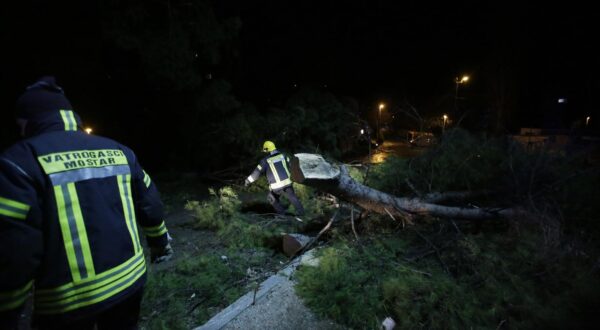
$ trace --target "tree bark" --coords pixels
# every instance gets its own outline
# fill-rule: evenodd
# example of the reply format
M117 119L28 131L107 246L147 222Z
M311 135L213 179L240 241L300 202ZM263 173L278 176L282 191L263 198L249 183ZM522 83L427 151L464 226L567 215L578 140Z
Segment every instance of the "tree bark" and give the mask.
M479 220L505 218L513 218L526 214L522 211L514 208L474 208L454 207L435 204L421 198L413 198L397 197L358 183L348 175L347 169L343 165L339 166L331 164L317 154L309 154L301 153L294 156L291 162L291 175L294 182L310 186L331 194L339 198L356 204L367 210L385 215L389 214L410 219L418 215L427 215L444 218Z

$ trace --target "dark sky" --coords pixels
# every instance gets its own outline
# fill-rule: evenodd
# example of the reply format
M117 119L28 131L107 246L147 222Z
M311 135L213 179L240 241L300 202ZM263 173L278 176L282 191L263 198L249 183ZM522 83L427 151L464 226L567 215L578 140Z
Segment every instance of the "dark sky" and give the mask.
M420 108L432 108L453 98L455 77L465 72L473 78L462 92L472 100L485 100L495 85L502 85L514 91L523 124L539 125L536 121L552 111L568 112L569 119L586 115L599 116L600 58L597 53L600 15L593 10L565 2L556 6L505 2L361 1L251 1L213 0L213 6L219 18L241 17L242 26L237 44L240 55L235 68L234 91L240 99L262 105L269 99L286 96L293 91L293 84L325 87L337 94L355 97L365 108L382 100L393 103L405 98ZM38 63L62 63L53 72L78 95L99 96L89 91L107 82L94 74L103 63L94 62L89 54L102 53L101 44L92 41L101 38L98 11L101 7L98 1L30 1L5 6L0 13L3 26L0 32L3 47L0 76L3 93L0 100L5 110L10 110L18 93L41 72ZM569 99L568 107L557 108L556 100L561 96Z
M405 96L417 102L437 97L454 89L454 76L464 73L472 75L474 85L493 78L489 75L490 67L498 66L513 75L518 82L520 93L530 96L525 104L532 106L560 96L582 99L589 103L598 90L598 73L599 61L596 52L599 15L585 8L578 8L568 3L562 3L558 6L526 4L512 5L508 2L496 2L489 4L478 2L372 1L296 1L292 2L258 1L217 1L220 15L240 15L243 23L241 39L244 77L255 93L261 90L275 90L295 83L327 84L333 90L359 97L376 98Z

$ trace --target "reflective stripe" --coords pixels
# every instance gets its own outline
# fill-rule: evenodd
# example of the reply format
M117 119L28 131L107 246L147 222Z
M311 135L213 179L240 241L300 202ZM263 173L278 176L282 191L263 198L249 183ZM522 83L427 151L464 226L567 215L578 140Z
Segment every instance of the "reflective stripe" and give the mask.
M143 230L146 235L150 237L158 237L163 235L168 232L165 224L163 220L160 225L152 227L142 227Z
M144 274L146 269L143 254L139 253L124 263L114 268L99 275L91 281L77 285L64 286L56 289L39 290L36 294L34 299L36 312L44 314L51 314L60 313L76 309L97 303L105 300L119 293L131 286Z
M285 160L284 155L280 154L268 159L267 160L267 164L268 163L272 174L276 182L269 184L270 190L279 189L292 184L292 182L289 176L289 172L285 164ZM275 165L279 161L287 174L287 178L282 180L279 174Z
M260 164L258 165L257 166L258 171L261 171L262 170L262 166Z
M123 209L128 230L130 234L135 252L138 253L141 249L137 231L135 212L131 195L131 175L127 174L128 175L118 175L117 180L121 197Z
M270 184L270 189L274 190L275 189L283 188L284 187L292 184L292 182L289 178L272 184Z
M247 180L251 183L255 181L255 180L251 174L250 176L248 176Z
M69 184L58 186L54 186L54 190L57 203L58 216L68 261L70 268L72 277L74 282L78 282L82 280L95 275L94 267L84 222L80 207L78 198L74 183L67 183Z
M77 129L77 123L73 113L71 110L60 110L60 112L64 125L65 131L76 131Z
M148 189L151 183L151 180L149 175L143 170L144 176L144 180L143 178L144 184L145 184Z
M90 179L96 179L109 177L119 175L128 174L130 173L130 169L128 165L118 165L116 166L110 166L95 168L83 168L64 172L54 173L49 175L51 182L55 185L62 185L67 183L76 182L82 181Z
M27 216L29 209L30 211L30 206L26 204L6 198L0 197L0 215L2 215L18 219L25 219Z
M278 161L278 160L283 158L283 156L280 155L267 159L267 162L273 175L275 179L276 183L280 182L281 180L274 165L274 162Z
M14 290L8 291L0 291L0 312L16 308L23 304L27 298L29 291L33 285L33 281L29 281L25 286Z

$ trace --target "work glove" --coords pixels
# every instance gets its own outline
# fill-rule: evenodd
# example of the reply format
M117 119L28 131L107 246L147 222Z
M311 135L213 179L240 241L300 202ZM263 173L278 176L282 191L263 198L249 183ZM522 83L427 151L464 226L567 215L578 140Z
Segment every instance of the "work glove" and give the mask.
M161 247L151 247L151 262L156 264L161 262L170 260L172 257L173 251L170 244L165 245L167 246Z

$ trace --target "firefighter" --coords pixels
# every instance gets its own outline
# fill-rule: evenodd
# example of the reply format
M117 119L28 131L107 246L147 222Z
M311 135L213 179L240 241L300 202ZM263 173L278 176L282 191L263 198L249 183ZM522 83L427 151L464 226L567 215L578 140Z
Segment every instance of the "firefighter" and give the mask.
M151 251L151 262L158 262L168 259L172 253L163 217L163 207L155 184L143 169L132 150L115 141L82 132L80 119L53 77L43 77L28 88L17 101L17 121L24 139L0 154L0 329L15 328L30 291L34 291L33 322L40 329L132 329L137 327L143 286L145 282L146 264L138 230L138 224L144 233Z
M288 159L281 153L277 150L275 144L271 141L265 141L263 145L263 152L269 154L263 158L253 172L249 175L245 181L245 186L249 185L260 177L260 175L266 173L270 191L267 197L268 201L275 209L278 214L285 214L285 210L279 200L282 194L294 205L295 211L297 216L302 216L304 213L304 208L296 195L293 188L288 165Z

